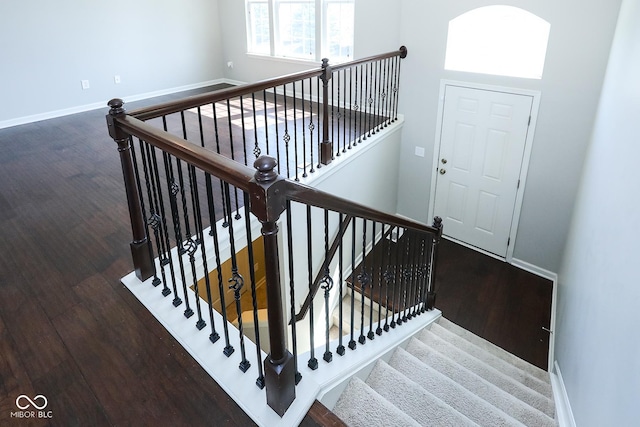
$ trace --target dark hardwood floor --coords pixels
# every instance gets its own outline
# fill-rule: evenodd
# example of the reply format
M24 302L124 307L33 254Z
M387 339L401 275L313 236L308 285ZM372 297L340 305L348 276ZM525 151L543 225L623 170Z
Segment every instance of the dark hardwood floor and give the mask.
M45 425L84 426L129 425L187 426L208 425L243 426L254 425L250 419L118 280L132 270L129 251L130 227L117 148L106 132L105 109L0 130L0 425ZM450 319L529 360L534 360L531 342L539 338L530 334L530 319L548 319L550 307L550 284L540 285L526 273L507 269L506 264L478 258L447 242L442 247L437 306ZM51 418L31 420L10 418L16 410L16 397L46 395ZM318 406L302 421L304 426L329 425L335 421ZM143 103L131 103L131 109Z

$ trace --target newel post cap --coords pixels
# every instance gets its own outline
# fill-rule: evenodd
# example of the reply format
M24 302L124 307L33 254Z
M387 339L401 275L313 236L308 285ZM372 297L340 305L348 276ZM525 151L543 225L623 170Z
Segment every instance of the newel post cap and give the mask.
M125 111L124 107L124 102L123 100L118 98L114 98L109 101L107 105L110 107L109 114L109 115L114 116L116 116L124 113Z
M263 155L257 158L253 165L255 169L256 167L255 180L259 183L264 184L272 182L278 177L278 173L275 169L277 165L276 159L272 157Z

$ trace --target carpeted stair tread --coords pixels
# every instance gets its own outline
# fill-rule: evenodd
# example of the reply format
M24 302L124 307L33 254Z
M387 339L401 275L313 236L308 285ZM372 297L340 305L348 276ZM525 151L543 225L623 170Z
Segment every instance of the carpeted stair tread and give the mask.
M540 396L534 407L499 388L437 351L433 350L420 340L413 338L406 347L406 351L413 355L422 362L455 381L471 392L485 400L526 425L540 427L547 427L558 426L553 418L555 408L544 398Z
M502 426L522 426L523 424L513 418L463 387L451 379L425 364L402 348L397 348L388 364L409 378L426 390L443 401L478 425L495 427Z
M431 331L446 341L465 351L474 357L492 366L500 371L505 373L516 380L548 397L552 397L551 384L549 379L541 380L529 372L491 353L474 343L447 329L436 323L431 326Z
M379 360L366 381L371 388L421 425L426 426L451 427L478 426L476 424L410 379L405 376L383 361Z
M510 394L538 409L543 410L553 405L552 401L545 396L499 371L493 367L477 359L465 352L460 350L429 331L425 329L416 336L416 337L432 349L437 351L453 360L457 363ZM548 401L541 407L537 406L541 399Z
M469 341L435 323L431 325L429 332L434 334L458 349L491 366L506 375L549 398L553 396L550 383L541 380L533 376L527 372L490 353Z
M444 317L440 317L437 323L440 326L472 343L495 356L500 358L530 374L544 382L550 384L550 377L548 372L512 354L498 346L450 321Z
M353 377L338 400L332 411L350 427L372 427L376 426L395 427L404 427L419 426L421 425L404 413L376 392L370 387L357 377Z

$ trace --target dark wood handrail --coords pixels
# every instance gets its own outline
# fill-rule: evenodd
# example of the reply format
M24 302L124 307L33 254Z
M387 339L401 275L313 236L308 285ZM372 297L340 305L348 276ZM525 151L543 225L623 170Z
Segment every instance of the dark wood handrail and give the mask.
M283 76L276 78L268 79L249 84L245 84L202 94L190 96L177 101L172 101L144 108L133 110L129 114L141 120L146 120L186 110L200 106L229 99L243 95L249 94L309 78L317 77L323 74L323 69L313 69Z
M372 62L388 58L399 56L402 58L406 58L408 52L406 47L402 46L399 50L393 51L364 58L347 62L334 65L331 66L332 71L337 71L349 68L358 65L365 63Z
M308 294L299 312L292 321L298 322L304 318L320 286L325 275L324 268L318 272L318 273ZM353 218L351 215L347 215L340 226L338 233L334 239L333 242L326 255L324 264L330 263L338 250L340 242Z
M370 220L398 227L406 228L414 231L436 235L439 231L437 228L415 221L395 215L386 213L325 192L294 181L288 180L284 183L286 195L290 200L320 208L336 211L348 215L360 217Z
M200 106L229 99L243 95L249 94L309 78L318 77L322 76L325 72L325 67L303 71L286 75L276 78L262 80L254 83L241 85L206 93L183 98L179 100L159 104L134 110L128 113L130 115L143 121L186 110ZM403 46L398 50L389 52L335 65L330 66L331 71L336 71L349 68L361 64L398 56L404 59L407 55L407 48Z
M227 182L244 191L249 191L249 183L254 177L256 170L222 155L188 142L181 138L147 124L139 119L124 115L115 118L119 128L136 137L140 138L166 152L197 167L202 170Z

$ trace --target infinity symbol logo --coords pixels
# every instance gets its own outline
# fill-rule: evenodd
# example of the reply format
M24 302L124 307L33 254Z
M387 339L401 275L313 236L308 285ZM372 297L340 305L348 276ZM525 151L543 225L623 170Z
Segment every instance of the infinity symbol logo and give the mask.
M16 399L16 405L19 409L24 410L32 406L39 410L45 409L48 404L47 398L43 395L36 395L32 400L29 396L22 394L24 395L19 395ZM40 406L36 402L39 400L43 402ZM19 402L24 402L26 400L26 404L22 404Z

